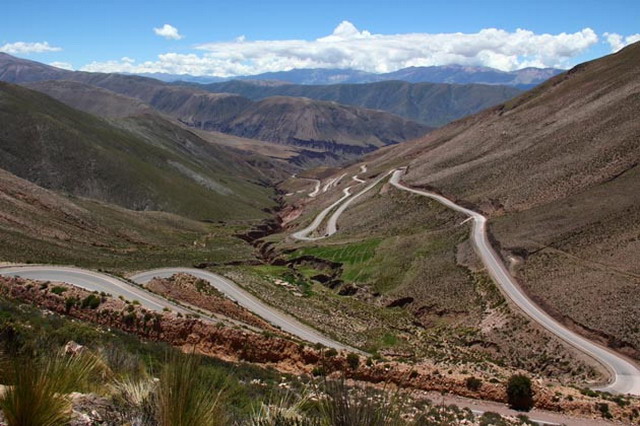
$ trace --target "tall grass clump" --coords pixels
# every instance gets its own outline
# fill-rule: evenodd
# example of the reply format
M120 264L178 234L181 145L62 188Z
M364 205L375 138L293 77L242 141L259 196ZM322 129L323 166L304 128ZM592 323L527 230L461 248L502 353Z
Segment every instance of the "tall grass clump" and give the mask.
M55 353L37 358L21 357L5 363L2 376L3 381L7 386L4 393L0 398L0 407L9 426L55 426L68 424L71 417L71 402L68 396L69 392L91 390L95 385L94 379L99 373L100 359L88 354L81 354L73 356Z
M340 426L398 426L407 424L401 417L406 404L399 391L391 391L374 392L369 389L348 388L343 380L326 380L324 384L324 392L326 396L320 400L320 412L323 425Z
M157 418L159 426L221 426L226 424L226 418L221 401L223 390L215 388L203 380L199 358L193 355L189 356L182 354L172 354L171 357L162 369L156 392Z

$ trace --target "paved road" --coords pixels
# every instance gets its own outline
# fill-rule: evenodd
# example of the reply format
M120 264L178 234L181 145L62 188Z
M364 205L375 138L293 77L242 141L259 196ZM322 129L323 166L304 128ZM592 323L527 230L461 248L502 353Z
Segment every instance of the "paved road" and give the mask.
M344 201L336 210L329 219L327 223L326 231L324 236L319 238L325 238L331 236L337 232L337 222L340 217L344 211L348 208L351 203L364 194L372 189L388 176L392 172L390 172L380 177L366 187L361 191L350 198Z
M319 191L320 191L321 181L316 179L312 179L314 182L315 180L315 185L314 189L309 195L309 197L313 197L312 198L318 195Z
M374 187L391 173L391 171L377 179L351 198L349 198L351 187L345 188L343 197L323 210L316 216L311 224L302 230L292 234L293 238L306 241L315 241L329 237L337 232L337 222L344 211L348 208L351 203ZM336 207L338 207L328 220L325 232L322 236L314 237L307 236L316 230L321 224L326 216ZM361 174L367 171L366 164L361 167ZM366 182L359 179L357 174L352 178L360 182ZM344 176L343 174L340 179Z
M12 267L0 268L0 275L9 276L19 276L27 279L63 282L77 286L90 291L102 291L131 300L138 300L143 307L156 311L162 311L165 307L184 314L192 312L188 309L174 304L159 296L149 292L138 286L111 276L97 272L71 267L47 266L16 266ZM314 343L320 343L326 346L341 350L355 350L349 347L324 336L319 332L289 316L265 304L255 297L243 290L234 283L216 274L198 269L186 268L166 268L140 273L129 278L139 284L146 283L154 277L168 277L176 273L188 273L206 280L220 291L246 308L285 331L304 340Z
M310 225L303 229L292 234L292 237L299 240L308 241L313 241L321 239L327 236L315 237L309 237L309 235L318 228L324 219L333 209L339 205L350 196L350 191L351 187L348 187L343 190L343 196L338 200L320 212L314 219Z
M502 290L504 294L532 319L560 338L604 365L613 375L612 382L598 390L616 393L640 395L640 369L630 361L606 348L597 345L565 327L542 310L526 296L512 277L489 243L486 230L487 219L483 215L460 206L445 197L430 192L409 188L399 182L404 170L395 170L389 182L397 188L434 199L450 208L469 216L473 219L472 240L481 259L489 273Z
M205 270L190 268L164 268L138 273L128 278L139 284L145 284L155 277L166 278L178 273L186 273L207 281L218 290L245 308L286 332L313 343L320 343L328 347L332 347L336 349L354 351L354 349L326 337L317 331L292 317L264 303L257 298L241 288L233 282L219 275Z
M9 276L18 276L23 278L43 281L64 282L88 290L109 293L116 297L121 296L128 300L138 300L142 306L153 311L162 311L165 307L177 312L186 313L192 312L187 309L172 303L162 297L114 277L102 273L78 268L58 266L13 266L0 268L0 275Z

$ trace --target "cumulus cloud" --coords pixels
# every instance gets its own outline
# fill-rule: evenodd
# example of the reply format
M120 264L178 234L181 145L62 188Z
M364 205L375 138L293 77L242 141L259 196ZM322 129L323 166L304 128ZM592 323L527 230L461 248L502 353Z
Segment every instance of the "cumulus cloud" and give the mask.
M155 34L167 39L178 40L182 39L184 36L180 35L178 29L169 24L165 24L159 28L152 28Z
M620 50L630 44L640 41L640 33L627 36L626 37L616 33L604 33L604 37L607 42L611 47L611 52L614 53Z
M71 63L65 62L54 61L54 62L49 63L49 65L54 67L63 69L68 70L74 70L74 69Z
M598 42L598 35L588 27L575 33L539 34L521 28L513 32L492 28L484 29L476 33L411 33L386 35L362 31L348 21L343 21L329 35L313 40L262 40L252 41L240 36L235 41L207 43L194 46L200 53L166 53L158 56L157 60L135 64L116 61L88 64L86 71L161 72L181 74L229 76L246 75L299 68L345 68L376 72L388 72L411 66L423 66L457 64L472 66L487 66L507 71L530 66L543 67L569 67L573 59Z
M0 46L0 52L3 52L11 54L27 54L34 53L55 52L63 50L60 47L52 46L47 42L22 42L8 43Z

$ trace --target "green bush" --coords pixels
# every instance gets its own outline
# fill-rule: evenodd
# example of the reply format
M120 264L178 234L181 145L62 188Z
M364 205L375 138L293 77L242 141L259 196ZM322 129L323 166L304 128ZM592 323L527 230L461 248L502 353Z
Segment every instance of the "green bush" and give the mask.
M193 355L175 354L167 363L162 370L157 391L157 421L160 426L215 426L227 424L220 400L222 393L222 389L217 389L205 380L199 358Z
M337 356L338 353L336 349L332 348L329 348L324 352L326 357L333 357Z
M67 291L67 288L60 286L56 286L51 289L51 292L57 295L60 295Z
M468 389L473 391L477 391L481 388L482 384L482 380L478 378L471 376L466 378L465 383L465 384Z
M77 298L73 297L70 297L65 299L65 307L66 313L69 313L74 306L78 304L79 300Z
M101 298L95 294L91 294L82 300L81 307L83 308L96 309L101 303Z
M350 368L354 370L358 368L360 364L360 358L357 354L353 353L349 353L346 358L346 360Z
M596 408L601 414L603 418L610 419L613 417L610 412L609 409L609 405L606 403L596 403Z
M508 379L506 390L508 402L513 409L525 411L529 411L534 405L533 398L534 394L530 378L524 375L513 375Z

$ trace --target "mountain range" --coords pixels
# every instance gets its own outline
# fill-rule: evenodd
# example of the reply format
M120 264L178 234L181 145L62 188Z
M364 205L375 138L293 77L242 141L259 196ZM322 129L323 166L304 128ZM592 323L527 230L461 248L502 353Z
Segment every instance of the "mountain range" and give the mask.
M217 93L234 93L256 101L275 96L302 97L316 100L336 102L342 104L384 111L433 127L438 127L465 116L495 105L520 94L521 90L514 87L499 85L467 84L413 83L398 81L386 81L373 83L317 85L263 84L256 81L245 81L236 80L227 82L198 85L201 89Z
M178 85L140 76L69 71L0 53L0 79L12 83L27 84L77 108L91 108L95 114L144 108L144 104L172 117L193 128L286 145L329 154L320 156L311 154L318 161L336 162L341 155L343 161L386 145L400 143L423 135L435 127L510 98L519 92L515 89L502 86L485 86L479 85L455 86L444 84L415 87L411 84L381 83L351 87L335 86L308 86L315 94L294 87L282 86L287 89L282 93L251 94L253 99L231 93L212 93L217 88L203 85ZM103 91L96 97L95 87L114 93L110 97ZM102 104L100 112L92 103ZM253 84L251 88L270 87Z
M415 67L410 67L387 73L372 73L363 71L347 69L295 69L287 71L271 72L253 75L232 77L198 76L193 76L186 74L149 73L140 75L154 78L168 82L175 82L179 81L204 84L235 80L268 82L272 84L283 83L309 85L356 84L398 80L413 83L434 83L508 85L517 87L521 89L528 89L564 71L556 68L525 68L508 72L489 67L457 65Z

